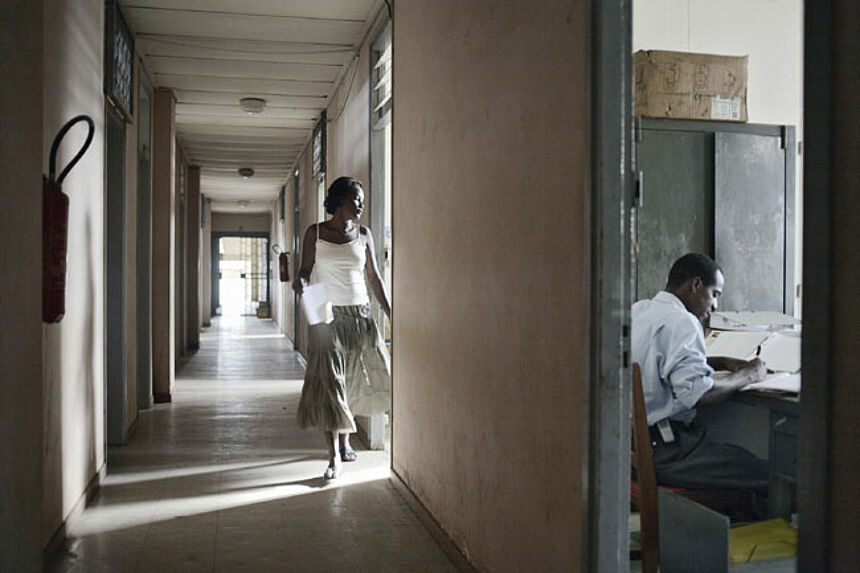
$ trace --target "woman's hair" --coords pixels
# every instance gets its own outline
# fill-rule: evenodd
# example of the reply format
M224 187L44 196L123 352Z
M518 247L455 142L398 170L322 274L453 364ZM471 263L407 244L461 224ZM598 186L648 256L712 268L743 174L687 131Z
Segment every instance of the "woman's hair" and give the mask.
M349 177L339 177L329 187L324 204L327 213L334 215L337 209L342 203L352 189L356 187L361 188L362 184L359 180Z
M691 278L700 277L705 286L712 286L717 282L716 273L722 269L709 257L700 253L688 253L675 261L670 270L667 283L667 290L671 290L678 287Z

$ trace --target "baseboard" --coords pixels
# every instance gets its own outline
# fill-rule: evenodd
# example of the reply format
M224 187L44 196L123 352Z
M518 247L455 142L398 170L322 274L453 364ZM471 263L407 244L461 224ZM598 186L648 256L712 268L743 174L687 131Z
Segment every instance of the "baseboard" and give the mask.
M154 395L154 403L168 403L172 401L171 393L167 392L155 392Z
M67 545L69 525L80 519L84 511L98 491L106 475L107 464L105 462L92 478L84 491L69 513L57 529L45 547L43 553L43 562L45 565L45 570L48 570L48 566L66 550Z
M477 569L472 565L448 535L441 527L438 522L409 488L399 475L392 468L390 480L396 491L400 494L428 531L455 567L461 573L478 573Z

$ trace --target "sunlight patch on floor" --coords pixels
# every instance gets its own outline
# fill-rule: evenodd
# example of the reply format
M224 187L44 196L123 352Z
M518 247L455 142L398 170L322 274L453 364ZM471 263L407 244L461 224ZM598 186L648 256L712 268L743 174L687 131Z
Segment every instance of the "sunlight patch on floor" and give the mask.
M88 508L80 519L70 528L69 533L74 536L84 536L110 532L179 518L242 507L371 482L388 479L390 474L388 467L380 465L353 470L346 468L337 480L326 480L319 475L320 461L316 459L291 464L290 472L294 477L287 482L272 474L266 480L236 479L230 484L230 488L212 494L183 496L167 499L149 499L138 501L107 503ZM286 473L282 469L281 478Z

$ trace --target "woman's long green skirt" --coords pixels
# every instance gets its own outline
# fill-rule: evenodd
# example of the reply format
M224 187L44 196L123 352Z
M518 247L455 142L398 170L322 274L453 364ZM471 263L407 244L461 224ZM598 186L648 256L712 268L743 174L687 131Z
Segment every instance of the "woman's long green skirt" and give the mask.
M310 326L307 366L297 418L299 427L318 429L326 431L356 432L354 415L370 416L390 411L391 396L390 359L368 305L333 306L334 320L330 323Z

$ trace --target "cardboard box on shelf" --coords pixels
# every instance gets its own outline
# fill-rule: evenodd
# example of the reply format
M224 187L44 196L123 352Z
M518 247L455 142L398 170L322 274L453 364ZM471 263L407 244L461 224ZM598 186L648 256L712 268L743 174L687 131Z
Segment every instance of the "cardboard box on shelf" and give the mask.
M746 122L748 118L747 111L747 56L728 56L654 50L639 50L634 55L635 84L634 101L634 115L648 117Z

